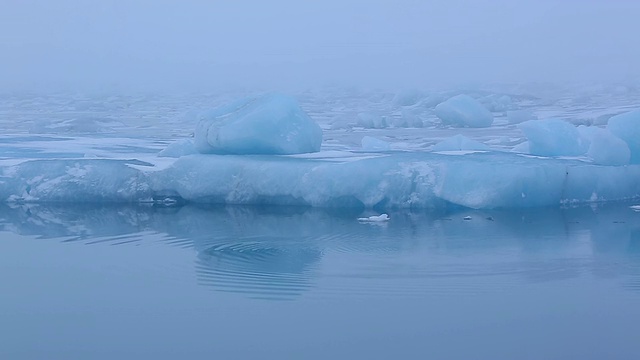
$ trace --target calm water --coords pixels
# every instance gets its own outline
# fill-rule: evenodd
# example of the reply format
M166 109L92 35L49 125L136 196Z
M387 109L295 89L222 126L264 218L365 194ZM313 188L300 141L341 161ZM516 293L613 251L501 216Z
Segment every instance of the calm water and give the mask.
M349 359L640 359L640 216L625 205L614 206L520 211L453 211L445 213L390 213L391 220L384 224L361 224L356 219L367 214L291 208L199 207L165 208L143 207L0 206L0 359L108 359L125 358L170 359L180 358Z

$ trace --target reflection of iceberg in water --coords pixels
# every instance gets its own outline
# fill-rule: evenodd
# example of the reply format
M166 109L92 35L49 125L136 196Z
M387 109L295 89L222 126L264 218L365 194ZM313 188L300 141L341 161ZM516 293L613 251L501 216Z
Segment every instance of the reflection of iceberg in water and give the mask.
M280 248L276 246L271 247L267 244L259 242L223 245L210 248L199 253L197 265L197 272L200 283L224 291L244 293L254 297L278 298L280 299L298 295L312 287L313 266L319 262L322 255L320 251L312 249L300 249Z
M294 207L196 207L167 208L148 206L58 206L24 205L11 207L0 205L0 230L25 235L91 244L100 242L114 245L135 242L158 242L194 250L197 254L195 267L198 283L217 291L243 293L250 297L292 299L318 286L318 276L329 273L331 286L337 281L346 279L338 291L351 291L348 284L355 284L369 293L387 291L403 292L402 286L414 286L403 290L422 291L450 290L450 280L482 276L498 276L500 281L537 283L575 278L587 274L597 277L618 279L622 287L640 292L640 215L624 205L609 205L597 208L509 210L505 211L484 211L460 210L445 214L398 212L389 214L392 220L382 226L358 223L357 218L374 214L346 213ZM367 267L358 267L358 261L369 262ZM335 258L344 262L336 268ZM377 289L381 281L389 281Z

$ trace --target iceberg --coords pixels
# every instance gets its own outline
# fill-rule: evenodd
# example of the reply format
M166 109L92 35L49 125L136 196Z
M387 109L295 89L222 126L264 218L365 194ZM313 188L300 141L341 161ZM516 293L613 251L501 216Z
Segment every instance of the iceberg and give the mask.
M412 89L405 89L398 92L393 99L393 103L397 106L411 106L416 104L423 96L422 92L418 90Z
M436 116L445 124L461 127L489 127L493 122L493 116L482 104L467 95L462 94L453 97L437 105L435 109Z
M76 159L31 160L11 165L0 165L0 201L15 203L53 203L57 202L80 203L110 203L162 201L160 194L169 194L173 203L245 204L262 205L289 205L336 208L368 208L378 211L397 208L436 209L458 206L478 209L553 206L567 204L640 199L640 165L604 166L578 160L534 157L505 152L485 152L454 156L429 152L394 152L374 154L348 153L342 158L302 155L279 156L275 155L220 155L194 154L180 157L164 168L158 169L151 164L136 160Z
M628 145L621 139L615 136L609 131L605 129L595 128L589 140L590 144L587 154L595 163L605 165L625 165L630 163L631 154Z
M209 154L234 154L238 155L249 154L295 154L316 152L320 150L322 139L322 130L299 106L294 98L288 96L276 94L244 99L203 114L195 130L195 147L200 153Z
M376 113L366 112L357 114L357 125L369 129L378 129L387 128L388 124L386 119L387 118Z
M640 164L640 110L636 110L611 117L608 122L607 129L614 135L626 142L631 152L631 163L636 164Z
M585 154L587 150L582 140L579 132L574 125L564 121L556 119L546 119L542 120L532 120L524 122L518 125L528 139L529 149L530 154L542 156L576 156Z

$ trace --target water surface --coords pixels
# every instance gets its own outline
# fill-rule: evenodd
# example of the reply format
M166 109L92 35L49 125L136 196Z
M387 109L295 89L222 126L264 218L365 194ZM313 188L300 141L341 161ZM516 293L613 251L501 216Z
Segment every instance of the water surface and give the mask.
M454 210L436 213L391 212L389 223L359 223L356 218L374 214L299 208L105 206L72 206L0 205L0 359L225 358L326 358L538 359L638 359L640 353L640 215L622 204L593 207L498 211Z

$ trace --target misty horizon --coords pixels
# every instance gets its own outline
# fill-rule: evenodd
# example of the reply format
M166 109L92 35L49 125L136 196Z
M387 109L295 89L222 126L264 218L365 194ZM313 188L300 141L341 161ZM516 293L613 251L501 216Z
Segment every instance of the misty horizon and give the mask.
M65 0L53 2L7 2L0 17L2 56L0 60L1 91L94 90L158 90L199 91L241 88L276 90L334 85L397 88L425 88L473 83L518 82L624 82L640 77L640 48L633 45L640 26L635 20L640 16L640 3L629 1L568 1L560 3L549 1L380 1L372 3L365 1L311 3L290 1L179 2L175 1L89 2Z

